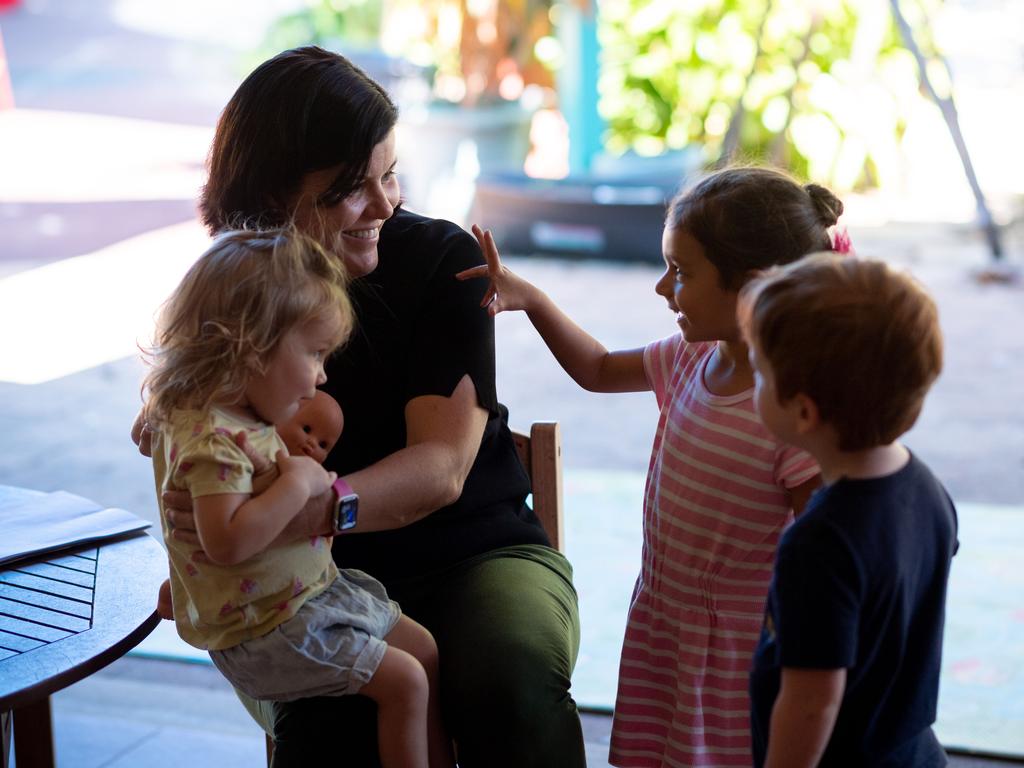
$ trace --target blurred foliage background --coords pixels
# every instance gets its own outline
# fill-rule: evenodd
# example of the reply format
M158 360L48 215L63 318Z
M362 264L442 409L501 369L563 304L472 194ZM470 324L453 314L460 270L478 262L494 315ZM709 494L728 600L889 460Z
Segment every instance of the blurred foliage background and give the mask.
M731 160L771 163L842 190L873 188L898 180L903 171L900 145L910 116L923 100L917 63L894 23L890 0L599 0L452 0L313 0L273 24L261 55L310 42L345 51L372 48L415 65L427 98L470 106L517 100L531 84L553 90L555 69L566 64L558 35L559 12L569 3L597 13L601 59L581 66L599 66L599 111L605 123L604 146L611 155L630 151L645 157L696 146L708 166ZM942 97L952 90L930 25L943 0L902 0L901 8L929 62L929 76Z
M608 125L606 144L613 153L631 149L646 156L695 144L701 147L708 162L735 159L769 162L842 189L877 186L900 172L899 146L910 110L921 98L916 60L900 38L888 3L838 0L602 0L599 33L603 54L600 84L600 110ZM914 0L902 3L922 46L934 54L935 46L928 33L928 16L940 0ZM948 79L939 70L932 75L948 90Z
M553 86L551 58L556 55L552 11L556 0L340 0L309 0L304 7L279 18L271 27L260 55L264 57L296 45L315 44L344 51L374 47L388 55L402 58L414 65L428 82L430 96L437 100L467 105L485 104L518 99L527 85Z
M305 6L281 16L269 28L264 44L260 50L254 54L261 61L268 56L289 48L309 44L319 45L324 47L353 46L372 49L378 45L382 27L383 7L379 0L310 0Z

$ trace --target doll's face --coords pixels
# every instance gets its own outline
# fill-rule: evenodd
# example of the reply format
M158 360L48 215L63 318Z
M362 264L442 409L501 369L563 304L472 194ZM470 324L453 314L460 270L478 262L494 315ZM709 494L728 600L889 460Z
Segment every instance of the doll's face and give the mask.
M307 455L319 463L323 462L340 437L344 421L341 409L332 396L318 389L312 399L304 401L293 417L283 424L277 426L278 433L286 445L290 455Z

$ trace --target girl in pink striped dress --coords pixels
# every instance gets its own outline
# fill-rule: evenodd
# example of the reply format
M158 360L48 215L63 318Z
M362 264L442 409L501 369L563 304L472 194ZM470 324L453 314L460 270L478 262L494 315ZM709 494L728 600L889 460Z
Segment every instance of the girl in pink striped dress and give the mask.
M675 317L679 332L639 349L610 352L571 321L544 293L501 265L491 234L474 227L488 264L463 272L460 279L488 276L492 282L484 301L492 315L505 310L524 310L560 364L585 390L605 392L654 391L660 413L645 490L642 564L632 597L621 658L609 760L616 766L751 766L748 671L760 629L776 545L781 532L818 484L818 468L808 454L778 442L760 423L753 404L753 374L736 317L737 291L758 271L833 247L834 227L844 206L831 192L815 184L803 186L781 172L764 168L728 168L707 176L672 201L662 237L666 270L654 287Z

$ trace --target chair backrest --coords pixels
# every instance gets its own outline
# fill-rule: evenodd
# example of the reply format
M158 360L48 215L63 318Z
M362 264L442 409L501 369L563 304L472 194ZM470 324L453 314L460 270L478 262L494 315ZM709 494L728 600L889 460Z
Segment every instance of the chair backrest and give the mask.
M539 422L532 423L529 435L513 430L512 435L520 458L530 477L534 511L548 535L553 548L563 552L564 538L564 525L560 430L557 422Z

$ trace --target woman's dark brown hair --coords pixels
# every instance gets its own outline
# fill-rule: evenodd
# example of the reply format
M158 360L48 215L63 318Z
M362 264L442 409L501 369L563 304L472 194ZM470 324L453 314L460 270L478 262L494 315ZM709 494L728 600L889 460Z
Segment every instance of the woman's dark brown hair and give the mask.
M281 226L290 219L292 202L306 173L339 166L339 174L317 202L332 206L357 188L363 179L374 147L384 139L397 123L397 108L382 88L343 56L312 46L285 51L260 65L241 84L220 116L208 160L209 176L200 200L201 218L211 233L243 225L260 227Z
M766 167L733 167L718 171L700 180L673 200L668 211L666 227L684 229L702 245L707 259L719 270L721 285L727 289L736 290L741 287L749 272L792 262L811 252L831 250L832 246L828 228L836 224L844 205L827 188L814 184L802 185L783 172Z

